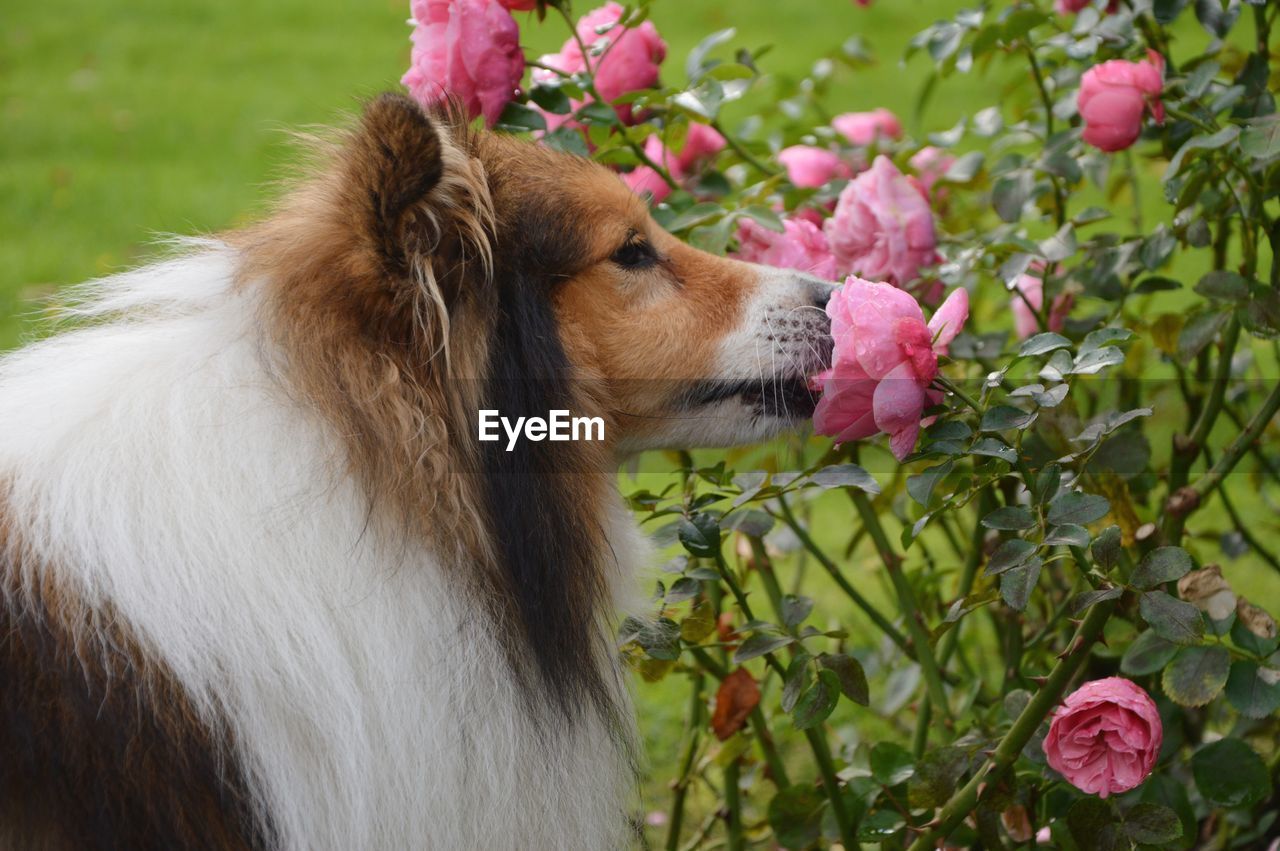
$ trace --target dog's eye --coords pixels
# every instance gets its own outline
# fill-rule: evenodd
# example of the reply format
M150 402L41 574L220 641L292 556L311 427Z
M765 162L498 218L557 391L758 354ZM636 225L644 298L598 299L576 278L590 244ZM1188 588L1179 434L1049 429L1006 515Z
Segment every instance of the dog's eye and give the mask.
M637 236L633 235L626 240L610 257L611 262L625 269L639 269L654 265L658 259L656 252L650 244Z

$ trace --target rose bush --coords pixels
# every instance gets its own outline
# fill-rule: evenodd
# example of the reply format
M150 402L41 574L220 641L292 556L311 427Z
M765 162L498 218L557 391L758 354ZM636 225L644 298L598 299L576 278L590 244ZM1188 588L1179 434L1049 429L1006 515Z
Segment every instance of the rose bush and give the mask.
M837 353L831 370L816 378L818 436L742 451L661 456L675 473L623 479L631 505L658 543L673 550L647 616L622 623L620 647L659 706L684 705L684 738L654 743L643 816L649 847L876 847L1261 848L1280 830L1274 780L1280 762L1277 501L1280 496L1280 351L1280 123L1275 109L1277 4L1246 0L996 0L929 25L905 49L906 61L931 65L933 96L960 75L991 74L992 104L939 133L911 132L920 104L832 103L830 77L856 73L866 51L857 38L820 57L806 79L771 78L767 54L718 31L672 64L649 4L609 5L576 18L565 3L418 2L411 91L434 102L438 83L499 128L600 160L651 201L656 220L697 247L849 281L830 304ZM533 6L526 26L558 27L565 46L513 79L510 9Z

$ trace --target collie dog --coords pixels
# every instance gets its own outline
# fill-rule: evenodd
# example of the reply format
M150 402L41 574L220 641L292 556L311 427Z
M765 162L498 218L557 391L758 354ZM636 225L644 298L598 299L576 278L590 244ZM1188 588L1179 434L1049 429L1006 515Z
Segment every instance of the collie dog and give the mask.
M257 226L192 245L177 258L89 285L70 309L76 325L0 362L0 845L24 849L623 849L636 840L629 819L637 761L629 701L612 630L646 549L616 491L618 460L647 448L733 445L767 438L813 413L805 378L829 360L828 283L698 252L664 232L615 174L592 162L485 131L391 94L373 100L319 168ZM604 441L481 442L476 428L481 409L512 419L565 410L604 421Z

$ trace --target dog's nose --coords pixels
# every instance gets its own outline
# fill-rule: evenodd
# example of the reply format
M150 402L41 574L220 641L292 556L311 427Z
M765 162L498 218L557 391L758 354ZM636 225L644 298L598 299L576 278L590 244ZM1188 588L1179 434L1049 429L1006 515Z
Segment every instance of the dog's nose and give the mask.
M809 286L810 298L813 305L824 310L831 296L835 289L835 285L823 281L813 280L809 280Z

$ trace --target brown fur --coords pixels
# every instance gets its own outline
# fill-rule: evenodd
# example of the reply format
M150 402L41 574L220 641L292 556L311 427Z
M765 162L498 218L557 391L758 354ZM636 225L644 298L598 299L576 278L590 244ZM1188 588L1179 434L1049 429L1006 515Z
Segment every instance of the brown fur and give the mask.
M31 564L14 530L8 528L0 502L0 683L0 840L5 848L53 851L64 849L214 849L240 851L266 847L264 831L256 824L226 730L201 718L170 672L145 650L112 610L92 610L58 580L49 565Z

